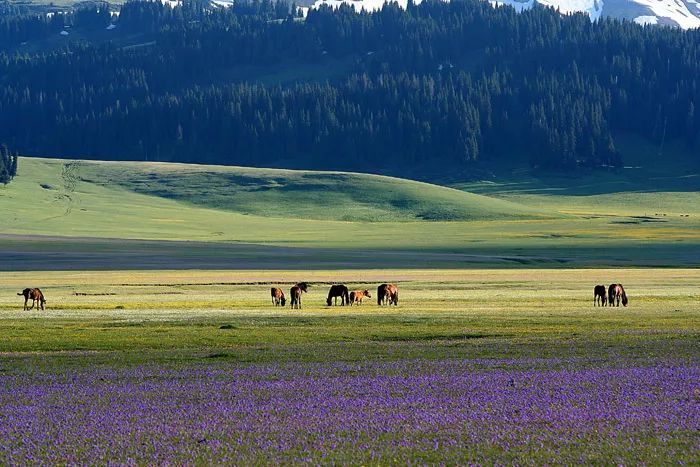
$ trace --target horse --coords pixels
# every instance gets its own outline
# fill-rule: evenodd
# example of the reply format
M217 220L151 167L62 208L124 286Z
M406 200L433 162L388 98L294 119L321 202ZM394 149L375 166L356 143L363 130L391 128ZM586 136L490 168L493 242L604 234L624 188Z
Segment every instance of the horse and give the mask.
M393 284L387 284L385 283L378 286L377 293L377 302L379 306L386 304L398 306L398 288Z
M364 291L357 290L350 292L349 297L349 303L351 306L354 302L355 303L359 306L362 302L363 298L366 297L371 298L369 291L365 289Z
M44 305L46 301L40 289L36 288L26 288L21 292L16 295L24 296L25 300L24 305L24 311L34 308L36 302L38 301L40 305L42 310L44 310ZM27 306L29 299L32 299L32 306L30 307Z
M349 293L348 289L345 285L341 284L336 284L331 286L328 295L326 302L327 306L331 306L331 299L333 299L335 305L337 305L337 298L340 297L341 299L341 306L344 306L346 303L350 305Z
M622 284L611 284L608 289L608 298L609 306L615 306L619 307L621 301L625 308L629 302Z
M271 292L272 304L275 306L280 306L284 307L286 302L286 300L285 296L283 292L280 288L273 287L272 289L271 287Z
M606 306L607 299L606 292L606 287L603 285L596 285L594 288L594 305L595 307L598 303L600 307L601 306Z
M304 282L298 283L290 289L290 300L291 298L290 308L295 309L293 308L301 309L302 303L301 297L303 292L307 292L308 284Z

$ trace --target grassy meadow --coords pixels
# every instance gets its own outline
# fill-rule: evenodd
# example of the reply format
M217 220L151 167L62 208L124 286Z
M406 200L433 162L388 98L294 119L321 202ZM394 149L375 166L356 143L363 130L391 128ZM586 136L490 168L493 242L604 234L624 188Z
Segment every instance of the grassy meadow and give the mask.
M585 175L562 188L522 173L505 180L450 183L453 188L374 175L151 163L95 162L21 158L19 175L0 192L0 464L246 464L618 464L698 464L697 435L700 425L700 310L699 304L700 211L695 177L685 176L656 187L641 174L621 178L638 181L639 192L623 188L612 174L596 181ZM328 286L339 282L374 294L361 307L324 306ZM268 289L278 285L286 291L299 280L311 284L301 310L272 307ZM593 307L593 285L622 282L630 299L629 307ZM378 307L374 295L382 282L395 282L400 290L399 307ZM22 310L24 287L40 287L48 300L46 310Z
M671 351L667 356L693 356L700 330L700 316L696 301L700 279L695 270L496 270L242 271L138 271L1 273L0 300L2 335L1 352L89 351L182 351L214 349L231 349L227 356L235 359L238 351L263 356L276 348L309 347L309 358L342 359L348 357L344 350L337 355L316 352L315 345L328 345L361 351L367 346L390 344L421 349L424 344L476 357L485 355L505 357L497 351L516 343L532 347L533 352L565 352L581 358L606 350L594 345L588 348L591 341L609 341L617 352L628 352L625 347L641 339L661 341L688 347L681 355ZM378 307L372 298L359 307L326 307L325 298L330 283L344 282L352 289L368 289L374 294L378 282L394 281L401 290L399 307ZM623 280L631 300L630 307L596 308L591 301L593 284ZM303 310L271 307L268 287L278 285L287 290L297 280L306 280L313 286L303 298ZM41 284L48 301L46 310L22 311L22 298L15 293L30 284ZM576 351L577 342L585 347Z
M517 189L505 183L460 186L481 194L394 178L358 174L257 169L154 163L120 163L21 158L17 179L0 189L0 212L4 220L0 233L0 251L12 260L1 265L1 269L109 269L109 263L120 269L168 269L167 258L178 268L189 266L203 269L260 268L295 269L493 267L511 266L537 267L696 266L700 260L700 197L688 181L682 191L597 193L586 195L534 193L528 184ZM192 242L196 255L169 242Z
M97 271L0 273L0 426L2 463L150 463L363 464L456 462L469 463L697 463L698 393L700 342L700 310L697 306L700 277L695 270L670 269L562 270L371 270L321 271ZM377 283L389 280L400 286L399 307L378 307L372 298L359 307L325 307L325 294L332 281L375 291ZM301 310L273 307L268 297L271 284L286 288L299 279L312 283ZM631 302L628 307L592 307L592 285L623 280ZM23 311L16 291L29 284L41 284L48 301L46 310Z

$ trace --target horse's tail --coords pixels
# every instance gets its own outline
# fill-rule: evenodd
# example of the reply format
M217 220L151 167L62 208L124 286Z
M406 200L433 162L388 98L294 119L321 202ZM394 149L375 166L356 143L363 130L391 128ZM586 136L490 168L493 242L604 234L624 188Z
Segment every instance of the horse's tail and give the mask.
M352 303L350 303L349 292L347 288L346 288L343 292L345 303L349 305Z
M21 293L17 293L18 296L23 296L24 294L20 292Z
M628 302L628 298L627 297L624 289L622 285L620 285L621 291L622 291L622 295L621 297L623 306L627 306Z
M609 303L612 303L613 302L615 297L614 286L616 284L611 284L608 289L608 299Z
M393 299L395 307L396 306L398 306L398 301L399 297L398 290L397 290L394 295Z

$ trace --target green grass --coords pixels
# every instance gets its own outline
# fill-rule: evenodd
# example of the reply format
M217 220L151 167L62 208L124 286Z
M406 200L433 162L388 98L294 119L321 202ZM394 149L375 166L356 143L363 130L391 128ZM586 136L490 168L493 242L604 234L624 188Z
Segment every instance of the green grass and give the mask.
M371 354L379 358L444 358L449 356L490 357L565 355L580 357L620 355L637 358L659 357L696 358L700 333L700 310L697 305L698 276L694 270L459 270L449 271L411 270L402 272L374 270L370 271L201 271L14 273L0 273L0 353L97 351L106 358L119 353L123 358L141 360L139 353L153 354L154 358L218 358L247 361L308 360L361 360ZM376 284L386 280L396 281L401 290L400 308L377 307L373 299L359 307L326 307L324 298L330 282L346 282L349 287L376 290ZM301 311L272 307L269 302L269 286L282 285L285 289L302 278L312 284ZM629 308L593 308L592 284L623 280L630 297ZM14 294L23 287L40 283L48 301L46 311L22 311L22 298ZM634 356L641 346L649 346L651 354Z
M491 196L481 196L439 186L386 177L357 174L163 164L79 162L21 158L19 175L7 186L0 187L0 249L5 256L18 258L0 265L0 269L111 268L139 268L196 267L202 268L259 267L258 260L277 268L410 267L519 266L550 265L577 266L695 266L700 258L700 211L697 192L613 193L585 196L528 194L527 190L492 189ZM191 251L169 243L127 243L122 239L193 242ZM149 255L159 255L162 263L145 260ZM162 264L169 257L174 264ZM89 257L101 258L90 264Z
M362 271L85 271L0 273L0 379L7 382L6 397L10 419L25 406L37 412L26 432L37 426L42 439L66 441L53 425L71 434L95 417L94 403L103 404L108 425L121 397L143 401L139 409L129 414L135 421L152 417L143 407L154 408L166 396L168 409L180 417L200 415L191 408L193 401L210 402L202 393L189 391L193 384L223 377L242 384L261 384L256 404L273 397L281 407L301 390L292 385L293 393L282 392L289 378L322 378L353 403L373 395L363 381L379 376L414 393L425 383L433 394L434 364L468 365L469 372L488 378L506 371L520 385L533 371L548 379L553 370L572 375L616 369L696 368L700 351L699 274L693 269L535 270L370 270ZM660 435L648 417L621 430L606 421L588 437L577 436L574 443L563 445L545 415L569 408L551 405L522 432L514 430L513 436L542 436L546 443L522 443L506 450L465 436L456 444L425 450L411 449L423 440L450 434L439 429L421 430L401 438L408 445L366 462L403 459L440 464L447 455L487 463L491 461L543 463L581 459L600 464L615 456L616 462L695 461L694 432L665 429ZM325 307L322 302L331 281L371 289L387 279L400 286L400 307L379 307L370 300L360 307ZM312 285L301 310L271 307L268 297L271 284L287 287L296 280L308 280ZM622 280L631 299L628 308L593 308L592 285ZM177 428L174 441L160 442L168 448L198 450L197 440L180 448L176 440L194 438L234 444L238 438L213 428L203 435L191 428ZM45 311L23 311L16 291L29 284L41 286L49 302ZM47 414L67 390L76 415L56 426ZM446 417L443 398L433 403L405 402L407 415L433 411L438 419ZM354 460L334 438L329 455L318 462ZM140 430L126 431L128 447L139 455ZM233 384L224 389L232 404L240 403L244 396ZM359 435L360 442L390 443L395 435L388 431L371 440ZM259 379L236 380L250 368L261 372ZM321 412L323 420L343 415L342 411ZM235 406L227 415L227 423L238 423ZM472 402L474 394L460 388L465 404ZM154 439L159 431L153 424L143 436ZM336 439L351 435L357 428L350 424ZM27 442L27 435L10 439L15 447ZM33 456L47 456L46 451L31 446ZM158 417L156 427L177 425ZM549 389L571 394L567 384ZM19 382L32 389L11 393ZM82 454L71 437L70 453ZM273 429L265 435L276 440L281 434ZM280 450L274 445L274 454L294 455ZM383 397L401 397L393 390ZM215 415L225 406L214 404ZM348 381L347 387L338 387L338 381ZM346 449L358 453L355 443ZM259 463L271 462L261 454ZM504 378L502 391L510 390ZM136 386L140 392L123 391ZM167 384L167 393L157 388Z
M81 162L76 171L77 176L82 180L106 187L120 187L132 192L176 200L192 205L257 216L342 221L373 221L378 222L428 220L433 221L504 220L549 217L546 212L505 201L429 184L390 177L354 173L303 171L158 163L99 162L95 163Z
M493 168L494 176L467 182L456 179L443 179L444 183L464 190L566 213L592 213L602 215L659 215L700 214L700 160L695 152L679 141L668 141L662 150L658 145L638 137L624 134L615 137L624 162L623 168L587 170L583 169L575 172L556 172L536 171L516 161L506 161Z

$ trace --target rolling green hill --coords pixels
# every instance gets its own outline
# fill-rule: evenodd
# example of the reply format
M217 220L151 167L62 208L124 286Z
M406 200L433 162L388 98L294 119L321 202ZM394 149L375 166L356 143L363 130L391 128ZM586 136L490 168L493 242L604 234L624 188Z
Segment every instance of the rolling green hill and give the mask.
M641 266L696 265L700 259L700 211L697 192L622 192L586 196L543 194L514 188L507 183L472 185L492 195L485 196L413 181L371 175L155 163L66 161L53 159L21 158L18 176L7 186L0 186L0 269L37 269L104 268L110 265L122 268L274 268L441 267L537 265L558 266Z
M495 220L554 217L546 211L506 201L430 184L389 177L354 173L285 170L159 163L121 162L82 162L73 164L75 176L82 181L109 188L121 188L132 192L180 201L189 205L258 216L346 221L372 221L376 222L425 220L434 221ZM27 160L27 164L36 164L37 160Z

